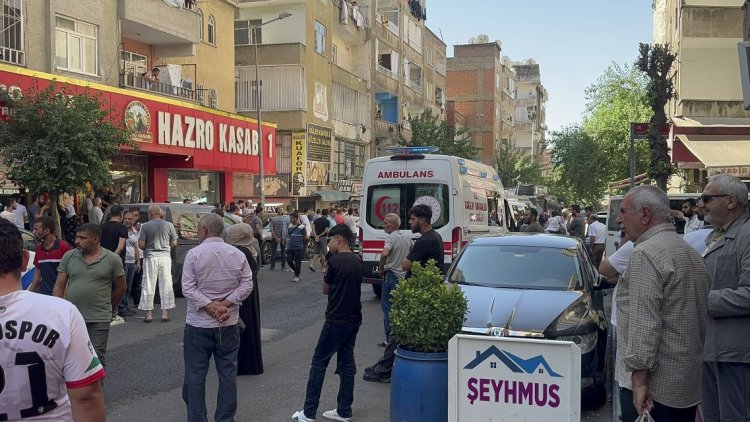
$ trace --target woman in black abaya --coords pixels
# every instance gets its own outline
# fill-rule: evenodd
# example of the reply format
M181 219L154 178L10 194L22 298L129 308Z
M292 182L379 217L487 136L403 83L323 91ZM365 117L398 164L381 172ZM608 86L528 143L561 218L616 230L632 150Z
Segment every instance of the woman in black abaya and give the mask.
M238 354L238 375L258 375L263 373L263 367L261 347L260 311L258 281L258 268L257 253L253 245L252 227L244 223L232 225L226 229L226 242L237 247L246 257L253 274L253 289L251 295L244 300L239 312L240 319L245 327L240 336L240 346Z

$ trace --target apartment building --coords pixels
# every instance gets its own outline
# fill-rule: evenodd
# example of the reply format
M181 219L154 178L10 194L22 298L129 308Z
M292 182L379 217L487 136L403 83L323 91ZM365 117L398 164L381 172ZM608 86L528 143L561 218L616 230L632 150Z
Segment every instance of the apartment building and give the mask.
M266 188L267 202L280 205L291 204L298 208L318 208L331 202L358 204L365 161L372 156L385 154L387 146L396 145L401 137L410 140L408 116L420 114L427 106L439 112L444 102L445 44L424 27L425 7L413 1L399 0L328 1L278 0L264 1L240 0L235 25L237 80L237 111L253 117L258 110L256 86L260 86L261 108L264 117L278 124L277 150L278 186L273 192ZM256 62L259 70L256 78Z
M46 86L54 81L61 88L78 92L85 90L98 96L134 130L139 146L137 151L123 151L111 164L115 191L125 188L129 202L138 202L150 198L156 201L181 201L185 199L210 203L234 199L234 176L258 172L259 165L257 121L234 114L234 27L235 0L95 0L73 2L64 0L2 0L4 18L0 24L5 37L0 38L0 80L4 86L25 89L33 85ZM274 151L269 149L266 170L275 174ZM268 124L263 133L275 141L275 127Z
M548 94L541 82L540 66L532 59L528 59L522 62L514 63L513 67L516 73L517 81L516 114L515 127L516 138L515 146L536 157L544 151L546 144L545 138L546 134L546 113L545 104L548 99Z
M673 162L684 171L673 177L670 183L670 189L685 192L701 192L708 176L719 173L730 173L750 184L750 115L744 110L739 65L737 44L743 40L743 0L655 0L654 5L654 43L669 44L677 57L673 67L676 96L667 107L670 129L669 141Z
M453 103L448 118L449 123L464 120L463 126L470 130L475 145L479 150L478 158L485 164L493 166L498 162L496 156L501 144L515 144L516 73L509 58L501 55L502 48L499 41L489 42L487 35L481 35L467 44L454 46L454 57L448 58L447 65L447 98ZM460 117L456 119L455 113L459 113Z

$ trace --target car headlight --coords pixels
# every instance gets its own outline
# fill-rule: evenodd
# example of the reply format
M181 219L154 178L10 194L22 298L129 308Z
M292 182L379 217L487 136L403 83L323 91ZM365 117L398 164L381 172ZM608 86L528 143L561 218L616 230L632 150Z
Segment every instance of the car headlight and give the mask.
M578 345L581 351L581 355L587 353L593 350L596 346L598 338L598 334L595 330L594 332L587 334L567 336L562 336L556 337L552 340L563 341L569 341L574 343Z

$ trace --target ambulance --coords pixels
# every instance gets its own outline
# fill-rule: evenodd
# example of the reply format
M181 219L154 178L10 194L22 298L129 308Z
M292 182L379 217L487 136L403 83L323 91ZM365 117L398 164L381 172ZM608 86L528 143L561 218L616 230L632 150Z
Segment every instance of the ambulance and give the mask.
M434 147L394 147L387 151L393 155L367 160L364 170L362 201L360 206L359 237L363 262L363 280L372 284L374 293L380 295L382 283L378 266L386 235L383 229L384 216L389 213L397 213L401 219L400 231L414 240L420 235L411 232L408 212L413 206L421 204L429 206L432 211L432 226L443 238L445 271L469 239L483 234L507 232L510 210L500 178L492 167L458 157L434 154L438 149Z

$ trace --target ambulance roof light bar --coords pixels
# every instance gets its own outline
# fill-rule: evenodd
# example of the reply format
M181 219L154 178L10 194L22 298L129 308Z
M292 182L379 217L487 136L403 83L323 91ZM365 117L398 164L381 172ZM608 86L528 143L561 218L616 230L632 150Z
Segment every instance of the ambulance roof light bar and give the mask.
M391 154L390 160L400 160L421 159L425 158L423 154L435 153L439 152L439 148L435 146L395 146L391 147L387 147L386 151Z

